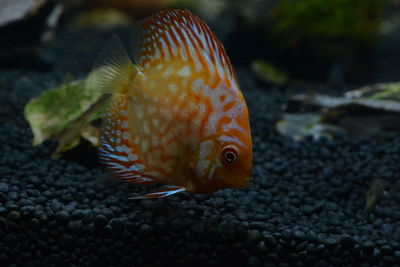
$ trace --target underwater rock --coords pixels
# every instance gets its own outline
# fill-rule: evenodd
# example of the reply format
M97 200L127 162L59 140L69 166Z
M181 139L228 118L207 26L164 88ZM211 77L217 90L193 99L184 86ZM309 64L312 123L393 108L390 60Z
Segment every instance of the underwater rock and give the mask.
M325 138L332 139L336 134L345 132L339 127L320 122L320 115L316 114L308 113L302 113L300 114L284 114L282 119L278 120L276 124L276 128L279 133L283 135L288 136L292 138L297 141L301 140L311 135L313 139Z
M281 133L298 139L303 138L308 135L320 135L331 136L332 133L340 133L344 131L359 136L387 131L397 131L400 121L400 117L399 87L398 83L389 83L367 86L344 93L344 96L334 96L317 94L313 95L300 94L292 96L289 100L286 107L287 112L276 124L277 130Z
M359 99L361 98L366 99L387 100L400 101L400 82L394 82L390 83L381 83L363 86L361 88L349 91L344 94L344 97L348 99Z

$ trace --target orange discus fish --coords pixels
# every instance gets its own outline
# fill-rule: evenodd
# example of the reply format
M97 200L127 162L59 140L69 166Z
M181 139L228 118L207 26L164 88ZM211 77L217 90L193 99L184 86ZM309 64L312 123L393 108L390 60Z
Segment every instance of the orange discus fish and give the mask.
M143 21L140 25L141 34L136 52L136 64L134 65L118 39L114 36L99 57L89 78L90 87L112 94L112 102L103 124L99 152L102 162L121 179L134 183L150 184L159 183L168 185L160 190L137 198L163 197L184 191L195 193L211 193L224 188L245 188L251 176L252 162L252 142L246 102L241 92L233 69L222 45L204 22L187 10L166 10L159 12Z

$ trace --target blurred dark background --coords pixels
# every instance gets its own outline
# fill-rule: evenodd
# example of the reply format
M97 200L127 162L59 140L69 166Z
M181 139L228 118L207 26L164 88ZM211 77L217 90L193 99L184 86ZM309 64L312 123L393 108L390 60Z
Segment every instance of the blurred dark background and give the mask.
M34 1L18 0L3 0L0 4L0 68L28 68L40 70L52 69L60 55L49 55L46 50L53 40L66 31L70 33L79 32L83 35L71 35L75 40L77 46L90 39L92 35L110 35L113 31L127 35L134 22L152 14L158 10L168 8L188 8L205 20L223 43L234 65L251 70L254 62L262 62L283 73L292 80L298 80L323 84L339 88L346 86L399 80L400 72L400 0L259 0L246 1L234 0L76 0L66 1L38 0ZM99 50L95 47L87 53L87 63L81 58L77 58L76 65L83 65L82 70L87 70L86 64L93 59Z

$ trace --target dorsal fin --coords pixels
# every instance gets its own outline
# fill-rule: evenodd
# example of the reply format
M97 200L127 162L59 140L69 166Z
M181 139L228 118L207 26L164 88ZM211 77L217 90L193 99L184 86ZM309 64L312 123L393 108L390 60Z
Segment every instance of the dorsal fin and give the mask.
M138 65L145 69L161 63L175 60L190 61L196 65L197 70L202 71L207 69L218 75L222 78L224 77L236 80L234 72L223 46L209 28L198 16L194 15L189 10L165 10L159 12L143 21L140 25L142 31L137 54Z
M111 39L107 42L102 51L97 58L87 80L87 86L92 90L103 93L125 93L132 85L137 73L137 67L134 66L128 54L117 35L113 35Z

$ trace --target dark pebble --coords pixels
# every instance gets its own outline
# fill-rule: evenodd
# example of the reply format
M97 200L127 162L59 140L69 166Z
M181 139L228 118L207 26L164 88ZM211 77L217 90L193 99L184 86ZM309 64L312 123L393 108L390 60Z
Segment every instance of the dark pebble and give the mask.
M80 192L79 191L76 195L76 200L80 202L83 202L86 197L84 193Z
M380 250L381 250L383 254L389 255L393 253L393 248L389 245L385 245L381 247Z
M86 223L88 223L92 221L93 219L93 212L89 209L85 209L81 211L82 220Z
M253 245L259 243L257 242L261 241L262 237L261 233L257 230L251 230L253 231L249 231L247 237L246 243L249 245Z
M400 250L396 250L396 252L395 250L393 254L394 256L397 260L400 260Z
M96 217L94 219L94 224L98 227L105 227L103 226L107 225L108 221L107 217L103 215L96 215Z
M36 176L31 176L28 178L28 182L29 182L34 185L39 185L41 183L41 179L40 179Z
M7 214L7 210L4 206L0 206L0 216L3 216Z
M354 240L350 235L346 234L342 236L340 242L344 248L349 248L353 246L354 244Z
M148 225L147 224L143 224L139 227L139 231L138 234L143 237L148 237L151 233L152 228Z
M4 193L8 193L9 188L8 184L4 183L0 183L0 192Z
M277 242L275 238L274 237L274 236L267 234L268 235L264 235L264 239L267 244L271 247L275 247L277 244Z
M5 217L0 217L0 229L6 229L7 223L7 221Z
M13 191L8 193L8 198L11 200L18 200L19 197L17 192Z
M109 223L113 228L114 230L118 231L122 231L124 229L125 223L123 219L119 218L114 218L112 219L111 219Z
M248 266L253 266L255 267L262 266L260 260L256 257L253 256L249 258L248 262Z
M293 234L294 238L298 240L302 240L305 239L306 236L304 232L297 230L298 231L294 231Z
M17 211L11 211L10 213L9 211L8 218L11 220L18 220L21 216L21 214Z
M68 230L73 233L77 233L83 230L83 226L84 226L82 222L83 221L77 220L74 220L70 221L67 227Z
M216 198L214 201L216 207L220 208L224 206L225 204L225 199L221 198Z
M373 251L375 247L373 242L371 241L365 241L365 242L361 244L362 249L365 254L371 254Z
M67 224L70 216L68 212L66 211L58 211L56 214L56 219L58 222L63 224Z
M28 216L33 215L35 208L32 206L23 206L20 210L21 215L24 216Z

